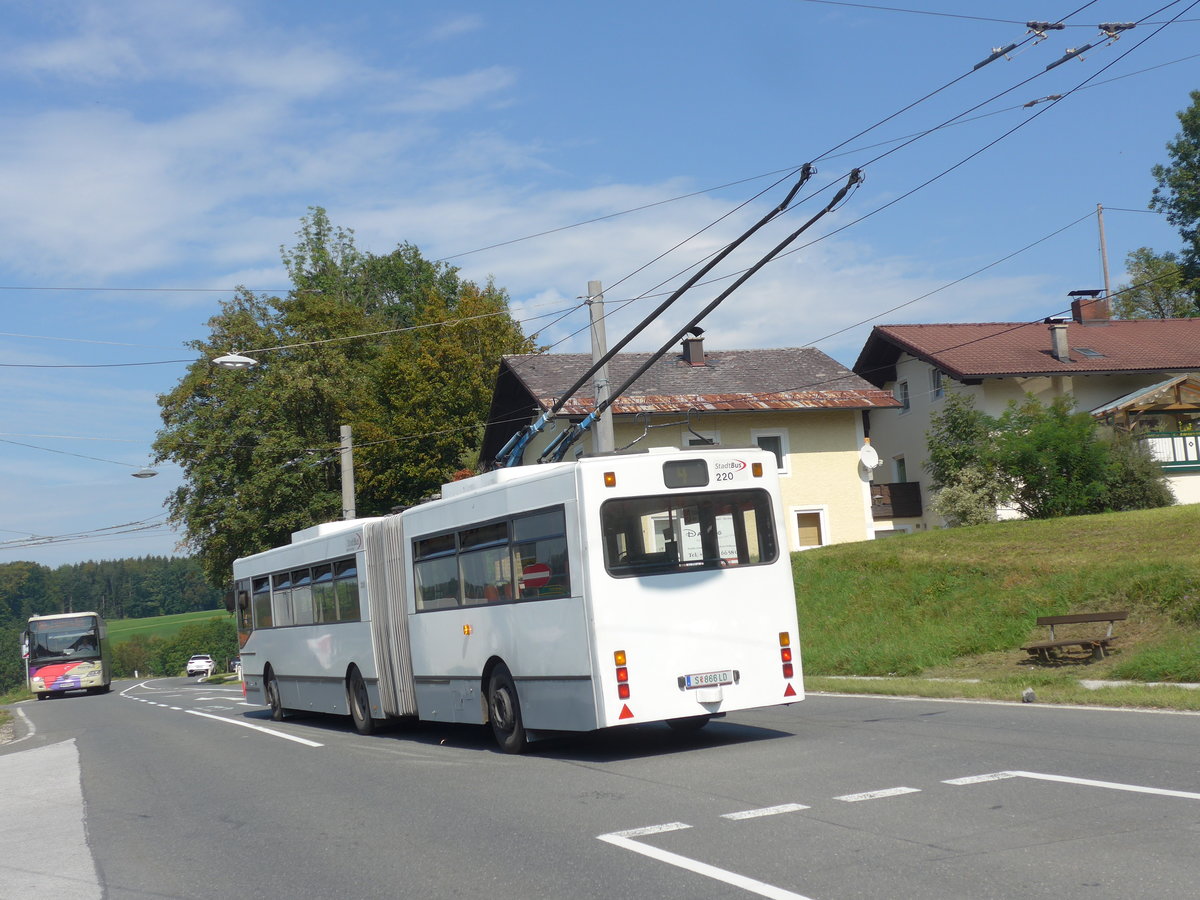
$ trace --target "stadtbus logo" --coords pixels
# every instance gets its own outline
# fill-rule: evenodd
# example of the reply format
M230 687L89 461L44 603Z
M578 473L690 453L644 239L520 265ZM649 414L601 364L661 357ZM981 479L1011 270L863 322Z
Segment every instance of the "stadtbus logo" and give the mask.
M726 461L718 461L714 463L714 471L739 471L745 469L747 465L743 460L728 460Z

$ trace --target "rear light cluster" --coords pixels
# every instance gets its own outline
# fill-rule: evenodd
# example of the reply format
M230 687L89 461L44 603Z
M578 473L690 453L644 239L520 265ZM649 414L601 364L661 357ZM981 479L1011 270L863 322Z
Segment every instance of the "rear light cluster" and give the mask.
M631 693L626 653L624 650L614 651L615 674L617 685L617 695L620 700L629 700ZM618 716L619 720L633 719L634 715L627 704L623 704Z
M614 661L616 668L615 672L617 684L617 691L619 699L626 700L630 698L630 689L626 655L625 651L619 650L614 652Z
M790 633L786 632L779 633L780 655L782 666L782 673L784 678L789 679L794 678L793 652L791 646Z

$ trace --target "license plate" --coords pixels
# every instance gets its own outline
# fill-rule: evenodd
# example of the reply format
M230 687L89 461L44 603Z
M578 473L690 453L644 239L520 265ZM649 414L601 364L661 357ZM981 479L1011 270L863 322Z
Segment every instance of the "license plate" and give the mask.
M692 689L733 683L733 672L728 670L713 672L687 675L684 679L684 689Z

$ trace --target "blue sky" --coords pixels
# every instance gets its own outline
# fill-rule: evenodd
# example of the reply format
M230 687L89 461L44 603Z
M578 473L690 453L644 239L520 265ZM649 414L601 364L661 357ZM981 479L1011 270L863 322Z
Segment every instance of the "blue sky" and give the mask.
M159 424L156 396L175 385L206 322L237 284L273 294L288 287L278 258L310 206L324 206L335 224L354 229L359 248L383 254L404 241L507 289L527 331L558 351L586 350L580 297L592 279L606 286L612 341L657 303L659 292L782 198L787 186L769 187L796 166L815 159L818 172L793 209L722 272L750 263L822 206L854 166L862 167L867 181L798 243L802 249L768 266L705 321L708 350L812 345L851 365L873 323L1036 320L1063 311L1070 290L1102 287L1096 207L1103 204L1112 287L1122 284L1124 256L1133 248L1178 249L1178 234L1145 206L1190 90L1200 88L1200 4L1163 0L1053 4L898 0L875 6L790 0L569 4L558 2L319 3L0 0L6 26L0 38L0 364L0 561L64 562L173 552L180 538L163 525L163 501L180 478L168 465L155 478L137 479ZM698 287L633 347L655 348L728 283ZM1108 43L1096 24L1136 21L1140 25ZM1066 22L1036 42L1027 20ZM975 71L993 49L1015 43L1019 49ZM1089 42L1097 46L1052 70L1045 67Z

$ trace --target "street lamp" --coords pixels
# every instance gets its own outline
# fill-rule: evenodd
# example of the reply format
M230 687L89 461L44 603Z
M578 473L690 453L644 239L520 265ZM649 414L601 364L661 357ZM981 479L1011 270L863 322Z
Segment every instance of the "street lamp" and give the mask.
M131 473L131 477L142 479L154 477L159 473L154 469L149 467L145 467Z
M247 356L236 353L231 353L216 358L212 360L213 364L224 368L241 370L250 368L257 365L257 360Z

